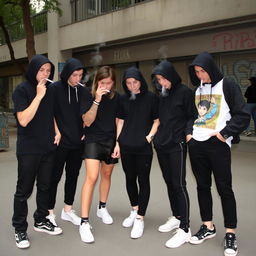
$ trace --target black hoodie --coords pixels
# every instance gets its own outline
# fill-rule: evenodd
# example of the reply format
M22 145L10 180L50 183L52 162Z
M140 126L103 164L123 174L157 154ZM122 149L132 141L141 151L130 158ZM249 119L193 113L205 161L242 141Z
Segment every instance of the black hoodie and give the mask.
M196 75L194 67L199 66L203 68L208 74L211 80L211 87L213 87L219 82L223 79L223 89L224 96L229 108L230 108L231 119L226 122L226 126L220 131L221 134L225 139L233 135L234 144L238 142L238 136L248 125L250 116L245 107L245 102L243 97L241 91L240 87L233 81L223 77L223 75L214 61L211 55L207 52L202 52L197 56L189 67L189 72L191 81L194 86L200 86L200 80Z
M147 142L146 137L149 133L152 127L154 119L158 119L158 99L156 95L149 91L148 92L148 87L146 82L140 71L135 67L129 67L125 72L123 77L122 84L125 94L121 95L120 100L120 104L118 114L118 118L123 119L124 123L123 127L118 139L121 150L121 153L125 153L148 154L152 154L152 146ZM141 82L140 93L136 94L136 99L130 99L131 94L129 90L126 85L126 79L133 78Z
M158 89L162 87L157 82L155 75L160 75L162 76L171 82L171 88L168 92L168 96L160 96L159 113L160 125L154 139L154 143L156 150L163 152L168 152L177 151L181 149L179 143L185 143L185 136L193 131L192 130L191 126L193 123L194 118L192 90L186 86L181 83L181 79L179 75L171 63L165 60L161 62L155 67L152 74L152 78L156 85Z
M36 95L36 91L38 82L36 79L37 74L41 66L47 63L51 63L51 71L49 79L53 79L54 71L54 66L49 60L49 59L42 55L35 55L29 64L28 69L26 75L27 81L22 83L17 86L13 94L14 110L14 114L16 118L17 122L17 144L16 151L17 155L32 154L43 154L55 149L54 140L55 133L54 128L53 101L53 91L51 90L51 86L48 86L49 82L47 84L47 89L45 95L41 101L37 111L34 117L28 124L26 127L22 127L19 123L17 119L16 113L21 112L28 108L31 103Z
M68 84L68 80L74 71L80 70L84 70L83 77L85 74L85 69L81 62L78 59L72 58L66 62L60 75L61 80L53 84L54 91L55 107L55 118L59 129L61 134L61 140L59 146L66 148L73 149L79 148L82 143L81 138L83 134L82 119L80 113L80 103L82 91L86 89L79 85L77 87L73 87Z

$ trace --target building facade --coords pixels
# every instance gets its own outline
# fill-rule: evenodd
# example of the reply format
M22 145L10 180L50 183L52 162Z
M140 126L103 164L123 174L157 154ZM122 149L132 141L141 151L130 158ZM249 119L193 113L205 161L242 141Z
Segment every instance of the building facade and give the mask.
M99 65L110 65L114 67L117 73L118 87L121 92L121 78L124 70L132 65L138 66L151 86L150 76L152 69L160 60L165 59L171 60L180 74L185 84L191 86L188 75L188 67L195 55L203 51L212 53L223 73L232 78L241 86L243 92L249 84L248 78L256 75L256 0L250 0L178 0L111 0L60 0L63 13L61 17L54 13L47 13L47 31L35 36L37 53L48 55L60 72L66 59L73 57L80 59L87 68L90 76ZM11 95L14 88L23 78L19 70L11 65L7 45L0 45L0 98L3 98L0 108L8 111L12 110ZM22 64L26 65L27 61L26 57L25 40L24 39L13 42L16 57ZM57 72L54 80L58 79Z

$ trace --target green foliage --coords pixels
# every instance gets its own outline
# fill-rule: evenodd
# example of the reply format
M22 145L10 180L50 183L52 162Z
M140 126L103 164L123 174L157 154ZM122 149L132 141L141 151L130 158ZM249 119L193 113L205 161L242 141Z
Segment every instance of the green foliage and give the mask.
M8 30L11 41L19 40L25 37L25 33L23 24L21 4L22 0L0 0L0 16L3 20L6 28ZM35 9L30 1L30 14L35 33L45 32L47 28L47 20L45 15L39 17L40 15L36 13L36 9ZM44 6L42 12L57 12L60 16L62 13L58 0L33 0L37 5L43 2ZM5 43L5 39L0 28L0 45Z

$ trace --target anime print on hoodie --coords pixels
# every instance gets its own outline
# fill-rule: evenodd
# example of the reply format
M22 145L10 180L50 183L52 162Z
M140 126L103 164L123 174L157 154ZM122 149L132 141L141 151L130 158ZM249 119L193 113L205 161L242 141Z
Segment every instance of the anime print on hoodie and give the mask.
M54 71L54 66L49 60L49 59L42 55L35 55L30 61L26 75L27 80L18 85L13 93L14 110L14 114L16 118L17 124L17 142L16 151L17 155L32 154L43 154L48 152L56 148L56 145L54 145L54 138L55 134L54 125L53 102L53 92L48 81L46 84L47 88L46 93L39 105L37 112L33 118L26 127L22 127L19 123L17 119L16 113L21 112L28 108L31 103L36 95L38 82L36 79L37 74L42 65L49 63L51 64L51 71L49 79L53 79Z
M166 79L171 82L171 88L167 92L166 96L160 96L159 111L159 116L160 124L157 132L154 139L154 143L156 150L167 153L174 151L179 151L181 147L180 147L179 143L186 143L186 136L192 132L193 119L194 121L193 95L192 90L182 83L181 77L179 76L171 62L164 60L159 63L154 69L152 74L152 78L158 91L163 87L156 81L155 75L161 75Z
M139 70L135 67L129 67L125 72L123 76L122 83L125 93L120 96L120 101L118 111L118 118L124 120L123 127L118 139L121 150L121 153L151 154L153 153L152 149L152 145L147 142L146 137L149 133L152 127L154 120L158 118L158 100L157 96L148 90L148 86L144 78ZM140 92L132 97L131 98L131 93L127 87L126 82L127 78L133 78L141 82Z
M208 52L203 52L197 56L189 67L190 77L193 85L198 86L195 95L195 103L198 113L197 119L195 121L193 127L193 138L198 141L205 141L209 139L213 133L220 132L225 139L227 144L231 147L231 142L234 136L242 132L246 123L248 118L248 114L245 110L245 103L238 85L231 81L223 79L223 76L212 57ZM196 75L194 67L196 66L200 66L207 72L211 79L211 83L202 83ZM229 90L231 95L225 95L224 84L231 87ZM229 105L227 101L227 97L232 98L233 104Z
M73 87L68 84L68 80L74 71L83 70L83 78L85 74L85 68L79 60L74 58L69 58L66 62L60 75L61 80L53 84L55 104L54 103L55 109L55 119L61 134L61 138L59 146L70 149L75 149L80 147L82 142L81 137L83 136L83 132L82 119L80 113L80 103L83 92L86 89L80 85Z

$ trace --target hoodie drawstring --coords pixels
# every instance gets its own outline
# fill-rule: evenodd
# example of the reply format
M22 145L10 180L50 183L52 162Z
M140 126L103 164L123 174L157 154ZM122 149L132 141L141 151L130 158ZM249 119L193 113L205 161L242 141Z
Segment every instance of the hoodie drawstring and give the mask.
M70 91L70 85L68 85L68 95L69 105L71 100ZM76 96L76 101L78 104L78 94L77 87L73 87L75 88Z

